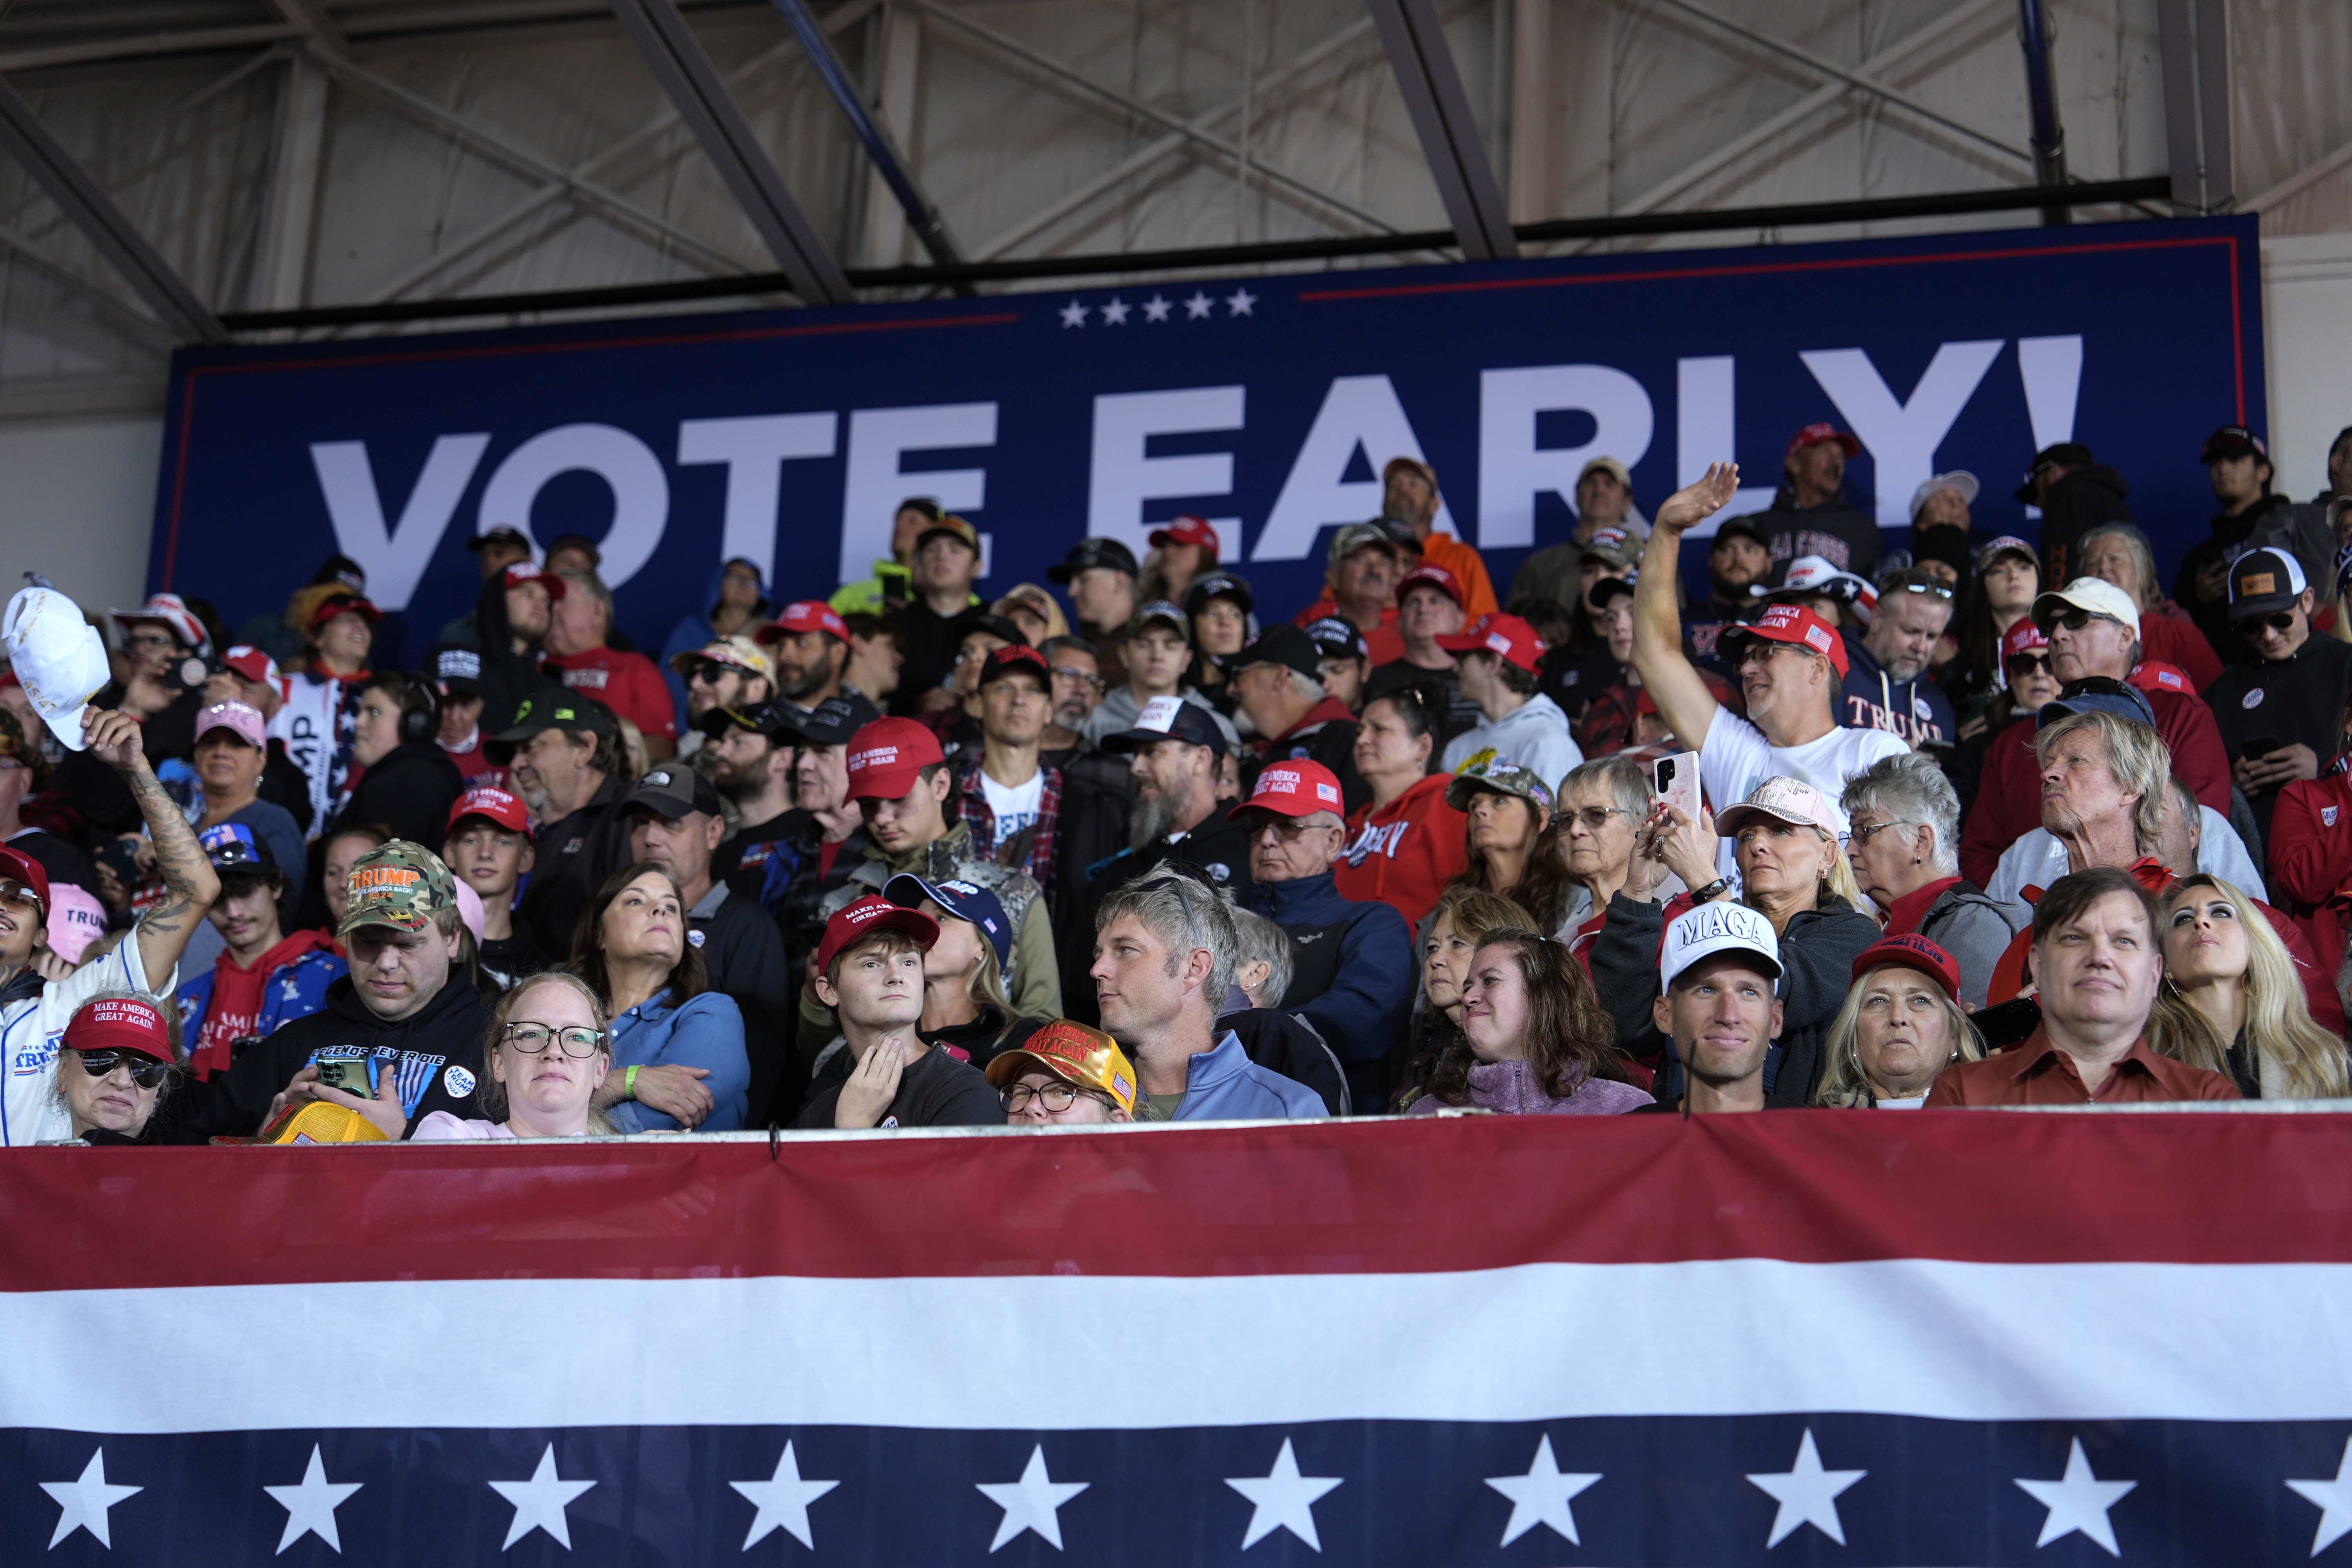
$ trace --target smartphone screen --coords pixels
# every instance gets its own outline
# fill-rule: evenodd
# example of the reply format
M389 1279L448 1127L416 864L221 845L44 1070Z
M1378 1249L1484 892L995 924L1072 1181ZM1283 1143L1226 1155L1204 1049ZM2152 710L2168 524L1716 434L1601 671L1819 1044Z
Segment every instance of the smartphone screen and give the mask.
M318 1062L320 1082L365 1099L374 1098L378 1064L375 1058L326 1058Z
M1695 823L1698 818L1701 796L1698 754L1695 752L1683 752L1658 760L1654 765L1654 785L1658 800L1681 812Z

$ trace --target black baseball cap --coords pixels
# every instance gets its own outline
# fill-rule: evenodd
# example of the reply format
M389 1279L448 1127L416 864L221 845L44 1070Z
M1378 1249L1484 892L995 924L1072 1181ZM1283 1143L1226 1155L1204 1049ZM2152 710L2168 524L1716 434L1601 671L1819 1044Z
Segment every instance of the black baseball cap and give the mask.
M882 717L876 706L862 696L845 695L827 699L804 713L779 704L776 710L777 737L797 744L824 747L845 745L858 731Z
M484 742L485 753L498 767L510 764L516 748L546 730L557 728L586 731L605 738L614 733L609 721L596 708L562 686L550 683L536 688L518 705L511 726Z
M529 554L531 550L530 542L518 530L510 526L502 525L477 535L467 541L465 547L469 552L478 553L493 545L520 549Z
M1322 679L1321 652L1308 634L1296 626L1280 624L1265 628L1257 638L1224 662L1236 674L1255 665L1267 664L1281 665L1318 681Z
M1028 636L1017 624L1005 616L983 612L971 615L965 623L958 640L975 630L986 632L1016 646L1028 646Z
M1098 747L1108 753L1127 753L1163 741L1173 740L1207 747L1220 758L1226 753L1225 735L1209 709L1180 697L1159 697L1147 700L1133 727L1102 737Z
M2228 619L2232 623L2294 608L2308 585L2301 566L2291 552L2274 548L2263 548L2248 552L2232 563L2228 581Z
M1038 683L1040 690L1050 696L1052 691L1052 676L1049 663L1042 653L1024 644L1016 644L991 651L984 660L978 685L982 688L1008 672L1027 675Z
M1196 579L1187 591L1183 605L1187 615L1197 616L1203 610L1211 598L1223 596L1235 603L1245 616L1254 612L1254 594L1247 581L1231 574L1217 572Z
M481 668L480 655L476 649L458 647L445 647L436 649L430 657L429 668L435 679L452 696L471 697L478 694Z
M2221 426L2206 439L2200 461L2208 465L2221 458L2257 456L2269 462L2265 444L2246 426L2236 425Z
M719 796L712 784L695 769L684 763L669 762L650 770L636 784L625 801L625 809L646 808L671 821L693 813L715 816L723 814Z
M1368 646L1360 629L1345 618L1334 616L1318 618L1304 629L1324 658L1350 658L1361 659L1369 658Z
M1709 544L1731 536L1743 536L1768 549L1770 543L1750 514L1742 515L1723 521L1717 527Z
M1049 581L1057 584L1067 584L1077 573L1093 568L1107 567L1122 572L1130 577L1139 576L1139 568L1132 552L1123 542L1105 537L1085 539L1069 551L1062 563L1049 568L1046 574Z
M2037 478L2043 469L2054 465L2062 465L2070 468L2087 468L2095 461L2089 447L2078 442L2063 442L2046 447L2037 453L2025 473L2023 482L2013 494L2013 499L2023 504L2036 504L2035 485Z

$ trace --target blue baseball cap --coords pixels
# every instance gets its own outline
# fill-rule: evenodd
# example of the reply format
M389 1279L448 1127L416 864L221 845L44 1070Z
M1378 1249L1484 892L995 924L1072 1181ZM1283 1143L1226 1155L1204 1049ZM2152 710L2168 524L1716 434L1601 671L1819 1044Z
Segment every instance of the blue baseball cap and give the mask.
M927 900L937 902L947 914L978 926L995 952L1001 973L1010 965L1013 933L1011 921L996 893L970 881L953 878L934 882L908 872L890 878L883 895L892 904L908 909L917 909Z
M274 858L266 844L257 839L248 826L236 823L222 823L197 835L199 844L216 870L247 869L256 870L277 869Z
M2058 698L2040 708L2036 717L2036 729L2046 728L2076 712L2103 711L2156 728L2152 705L2144 692L2132 686L2105 677L2085 677L2063 686Z

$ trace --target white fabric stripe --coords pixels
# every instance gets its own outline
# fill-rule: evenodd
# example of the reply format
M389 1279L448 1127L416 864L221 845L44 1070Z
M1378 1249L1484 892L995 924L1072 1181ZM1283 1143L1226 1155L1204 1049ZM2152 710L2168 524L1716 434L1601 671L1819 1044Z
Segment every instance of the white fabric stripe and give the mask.
M1984 1265L1916 1260L1831 1265L1731 1260L1652 1265L1545 1265L1451 1274L1138 1278L414 1281L5 1294L1 1302L0 1424L123 1434L326 1426L546 1427L598 1425L838 1425L977 1429L1150 1428L1371 1418L1508 1421L1599 1415L1858 1411L1968 1420L2137 1418L2305 1420L2352 1417L2352 1265ZM204 1350L159 1370L151 1356L78 1353L73 1346L152 1344L157 1323L185 1325Z

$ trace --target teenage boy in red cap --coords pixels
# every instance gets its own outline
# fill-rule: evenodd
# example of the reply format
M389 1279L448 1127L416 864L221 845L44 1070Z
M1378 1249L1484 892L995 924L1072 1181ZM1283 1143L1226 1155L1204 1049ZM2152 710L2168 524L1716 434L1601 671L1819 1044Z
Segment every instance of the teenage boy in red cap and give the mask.
M936 734L927 726L910 719L887 718L866 725L853 736L847 748L848 799L859 806L871 842L844 886L826 896L824 908L828 919L857 897L879 893L892 876L908 872L932 881L961 879L991 889L1003 903L1015 931L1012 963L1005 977L1008 994L1017 1013L1046 1018L1063 1016L1062 994L1050 917L1037 885L1024 871L995 864L979 850L969 826L951 809L954 778ZM812 1026L823 1026L823 1010L814 1013L803 999L803 1043Z
M1875 518L1853 507L1843 491L1845 465L1863 451L1858 438L1826 421L1806 426L1792 437L1784 454L1784 473L1772 507L1755 518L1774 564L1806 556L1820 556L1835 568L1874 581L1883 548Z
M1366 704L1418 679L1433 676L1443 682L1448 697L1451 731L1475 727L1483 718L1482 710L1461 692L1456 660L1439 645L1437 638L1460 633L1467 615L1463 587L1446 569L1424 563L1402 577L1397 595L1399 608L1396 627L1405 650L1398 658L1374 666L1363 690Z
M69 1118L54 1095L57 1047L68 1023L83 1003L110 988L163 996L175 988L177 963L193 931L221 890L218 878L177 805L158 782L142 752L139 722L120 712L89 708L82 712L82 744L88 753L120 773L144 817L165 892L108 956L46 983L35 962L45 945L50 891L45 868L18 851L0 847L0 1038L6 1053L0 1075L0 1146L53 1141L71 1136Z
M478 784L461 795L451 811L443 853L454 876L472 888L484 907L484 923L478 946L480 966L503 989L526 977L554 968L559 961L538 946L530 931L515 921L515 891L536 861L528 810L521 799L503 789Z
M1438 637L1438 646L1455 656L1462 693L1478 705L1486 721L1455 737L1444 752L1443 764L1451 773L1482 752L1491 752L1530 770L1551 787L1585 759L1570 733L1567 717L1556 701L1538 690L1538 669L1546 647L1527 621L1510 615L1485 616L1458 635Z
M1381 1067L1410 1012L1417 978L1411 931L1399 912L1383 901L1350 901L1335 888L1333 863L1347 845L1339 784L1329 770L1308 760L1271 762L1259 774L1252 796L1226 815L1245 824L1252 838L1254 884L1244 896L1244 905L1291 934L1295 952L1292 982L1277 1006L1289 1004L1319 1032L1345 1064L1353 1105L1370 1108L1387 1103Z
M841 1047L820 1065L794 1126L803 1130L1003 1124L1004 1112L999 1095L978 1068L923 1042L918 1031L924 997L923 957L939 937L939 927L929 915L869 895L833 914L812 963L809 990L839 1021Z

